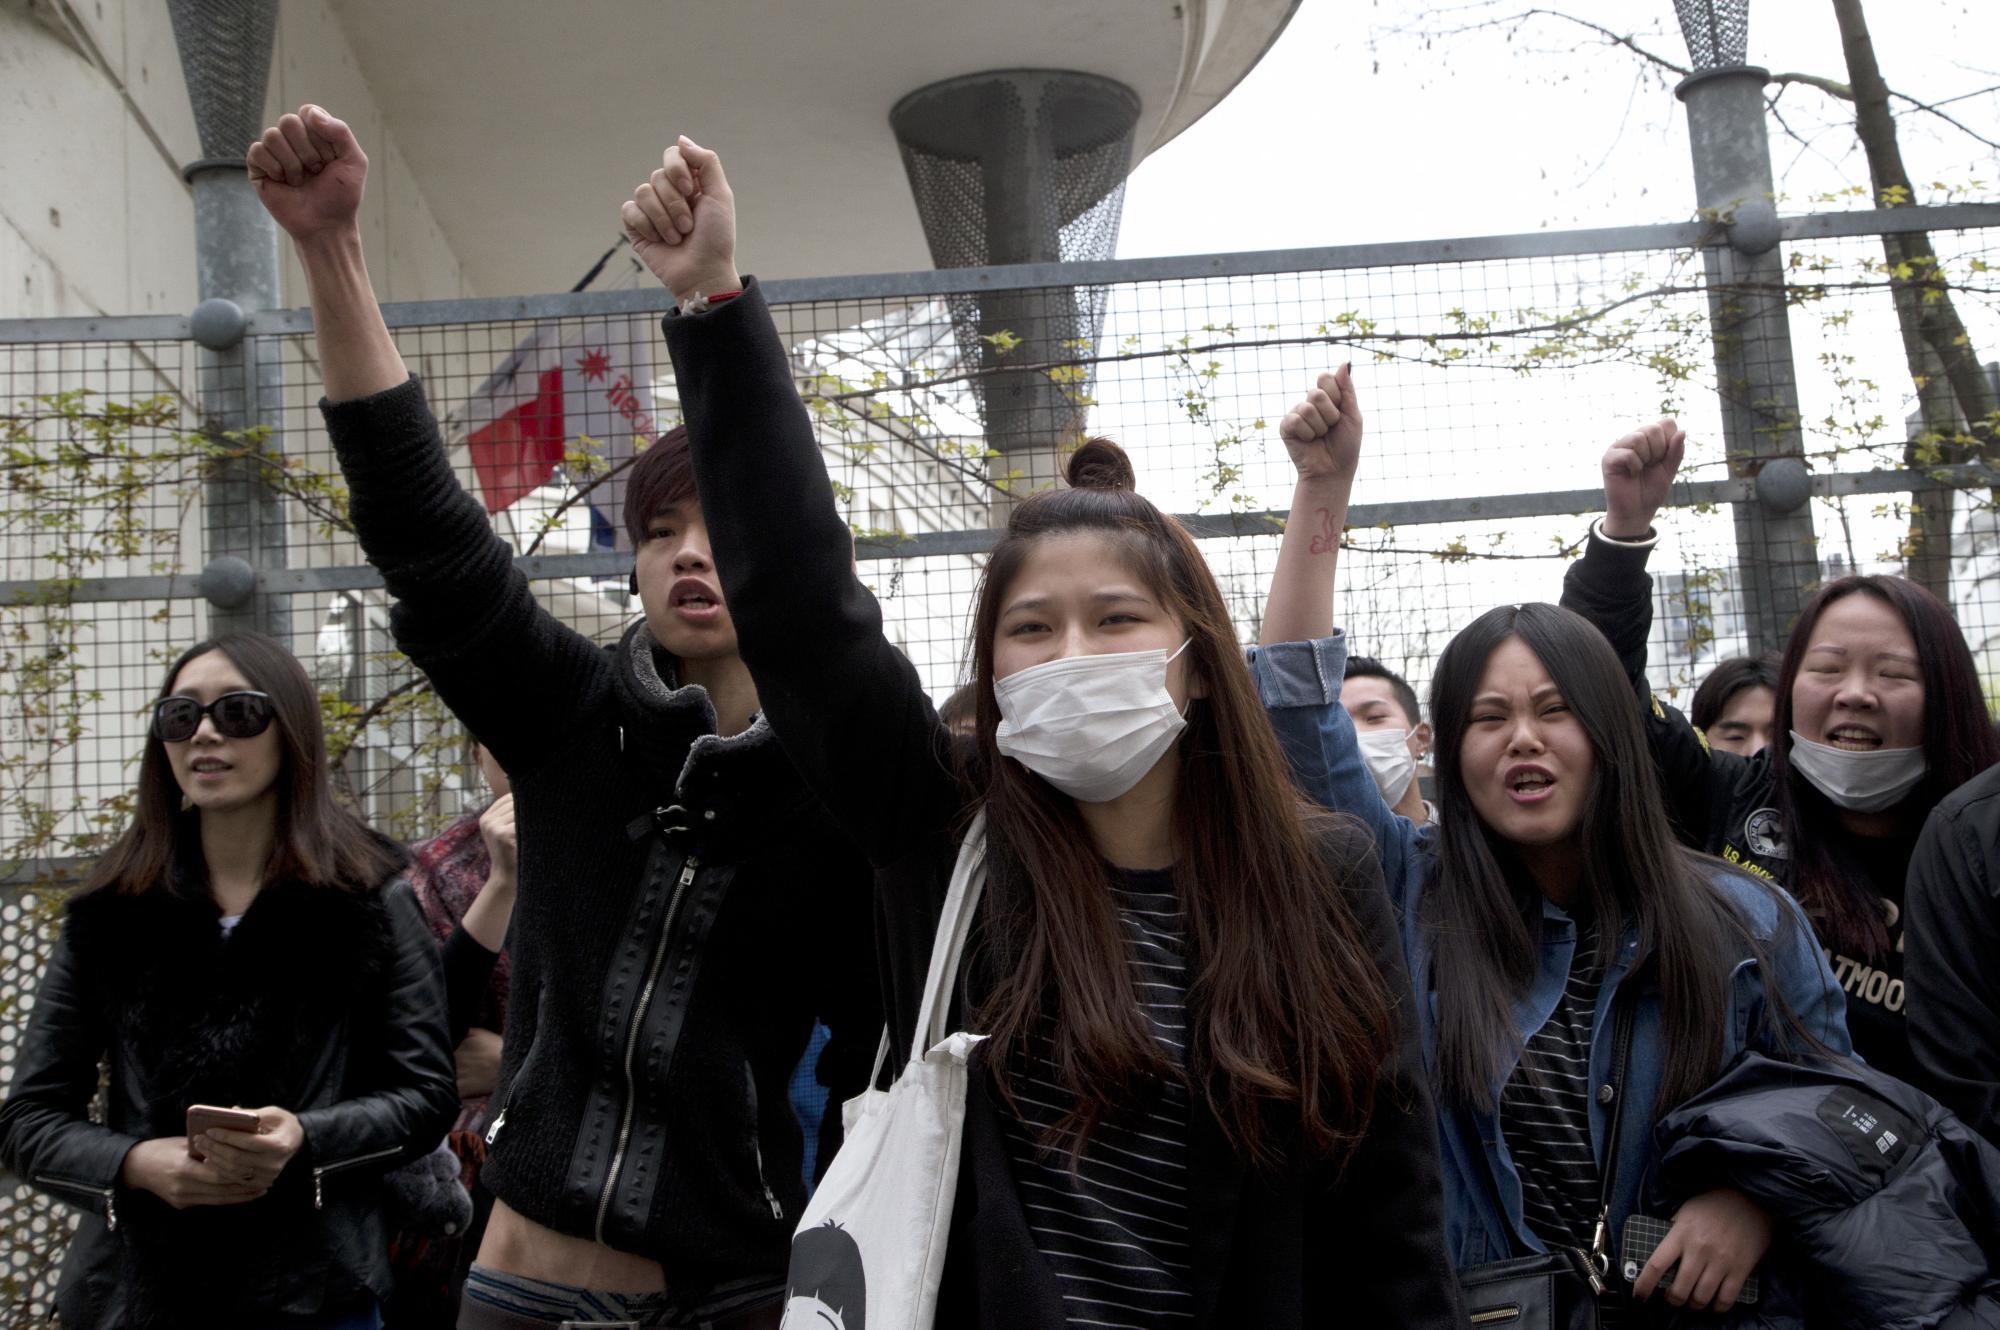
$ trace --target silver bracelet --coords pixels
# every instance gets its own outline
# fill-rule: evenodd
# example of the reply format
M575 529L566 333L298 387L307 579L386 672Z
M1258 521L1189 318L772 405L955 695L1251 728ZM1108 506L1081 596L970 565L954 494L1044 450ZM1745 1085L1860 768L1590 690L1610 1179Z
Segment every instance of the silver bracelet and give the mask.
M1608 544L1627 548L1650 549L1656 546L1659 538L1659 533L1656 527L1649 527L1647 536L1637 539L1611 537L1602 530L1604 518L1600 517L1592 522L1590 529L1591 536Z

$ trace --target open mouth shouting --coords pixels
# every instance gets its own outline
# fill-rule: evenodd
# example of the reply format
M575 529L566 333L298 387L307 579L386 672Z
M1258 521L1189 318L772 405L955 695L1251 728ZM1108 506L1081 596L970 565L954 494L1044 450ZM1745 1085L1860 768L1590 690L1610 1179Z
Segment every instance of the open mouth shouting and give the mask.
M684 577L675 582L670 591L669 602L675 614L684 622L694 625L707 625L716 622L722 614L721 596L718 591L700 578Z
M1852 722L1844 722L1828 730L1825 742L1830 746L1849 751L1873 751L1883 746L1883 739L1876 730L1868 726Z
M1544 801L1553 793L1557 783L1556 776L1544 767L1534 764L1518 764L1507 769L1502 780L1509 798L1518 804L1532 804Z

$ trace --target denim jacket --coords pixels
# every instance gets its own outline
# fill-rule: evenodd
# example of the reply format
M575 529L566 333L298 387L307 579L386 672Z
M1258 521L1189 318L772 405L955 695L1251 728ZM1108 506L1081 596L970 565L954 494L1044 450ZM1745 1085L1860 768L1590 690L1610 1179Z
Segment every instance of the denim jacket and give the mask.
M1427 1057L1435 1045L1435 998L1418 906L1436 861L1436 824L1417 827L1387 808L1361 757L1352 722L1338 700L1347 651L1343 633L1328 638L1268 646L1251 653L1253 675L1298 784L1312 799L1364 821L1376 841L1399 924L1422 1022ZM1761 940L1775 947L1768 976L1748 953L1737 957L1730 976L1729 1022L1717 1071L1746 1046L1773 1053L1764 1009L1766 989L1775 987L1805 1030L1838 1054L1851 1053L1842 993L1796 904L1779 889L1758 884L1718 863L1711 870L1711 884L1735 905ZM1501 1131L1497 1111L1450 1104L1440 1095L1438 1109L1445 1191L1447 1244L1459 1268L1546 1250L1523 1220L1522 1186ZM1615 1251L1624 1218L1637 1207L1644 1177L1654 1161L1655 1101L1661 1082L1661 1005L1651 969L1639 972L1632 1046L1624 1092L1610 1236ZM1564 910L1544 902L1541 961L1529 990L1516 1005L1517 1031L1522 1042L1547 1022L1564 988L1574 952L1576 927ZM1593 1022L1591 1083L1604 1087L1611 1076L1612 1006L1638 958L1637 928L1627 928L1601 986ZM1589 1125L1601 1167L1612 1108L1593 1094ZM1515 1063L1501 1065L1490 1096L1494 1104ZM1789 929L1780 927L1781 911L1789 915Z

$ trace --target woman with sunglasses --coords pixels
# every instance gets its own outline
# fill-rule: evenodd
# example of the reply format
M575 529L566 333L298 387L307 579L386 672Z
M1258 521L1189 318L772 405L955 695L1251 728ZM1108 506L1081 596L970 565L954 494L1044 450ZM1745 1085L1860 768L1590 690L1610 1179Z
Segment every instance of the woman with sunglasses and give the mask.
M972 618L973 737L954 742L852 566L849 539L776 328L756 284L736 278L734 205L717 156L682 138L622 212L635 250L680 302L665 322L703 501L746 665L805 777L876 867L877 917L894 1042L908 1048L949 881L973 817L984 816L986 884L959 976L953 1028L978 1031L937 1324L950 1327L1392 1326L1415 1330L1460 1325L1439 1230L1436 1146L1393 923L1365 837L1350 820L1316 816L1292 791L1265 709L1295 704L1279 680L1259 696L1215 580L1186 529L1134 492L1130 462L1107 440L1083 442L1066 465L1070 485L1023 499L989 558ZM792 1289L791 1324L833 1321L813 1287ZM1321 662L1301 643L1317 704Z
M1616 440L1601 461L1607 515L1593 526L1584 555L1566 573L1562 603L1594 623L1615 648L1646 709L1647 736L1680 832L1688 843L1789 888L1810 916L1845 993L1855 1050L1870 1064L1906 1082L1926 1084L1907 1032L1904 964L1904 884L1922 824L1945 795L1995 763L2000 751L1971 653L1949 610L1918 584L1896 576L1847 576L1829 583L1806 603L1789 635L1778 671L1772 744L1749 758L1712 748L1677 712L1655 699L1644 674L1653 594L1646 564L1655 540L1653 521L1684 455L1685 433L1669 418Z
M1628 1284L1617 1256L1655 1158L1653 1126L1662 1114L1709 1084L1741 1050L1848 1049L1841 995L1797 908L1779 889L1677 845L1620 661L1586 620L1554 605L1532 603L1491 609L1455 636L1438 661L1431 694L1439 818L1418 827L1384 805L1345 709L1329 706L1306 728L1304 713L1274 713L1302 783L1373 830L1402 925L1440 1116L1449 1247L1460 1271L1569 1249L1611 1277L1600 1306L1607 1323L1630 1323L1626 1303L1659 1291L1670 1305L1729 1311L1772 1240L1771 1220L1741 1193L1717 1188L1682 1200L1665 1239ZM1266 636L1318 636L1331 630L1337 539L1280 563L1263 629ZM1286 419L1288 436L1315 439L1327 456L1319 469L1344 479L1324 504L1339 532L1359 454L1359 434L1336 438L1322 409L1330 378ZM1468 1287L1469 1313L1500 1312ZM1295 519L1284 538L1291 549L1307 528Z
M72 900L38 993L0 1120L0 1165L82 1213L56 1298L61 1323L72 1330L149 1325L224 1325L256 1330L376 1327L389 1282L381 1175L435 1147L458 1106L436 950L401 873L402 853L334 803L316 692L298 661L269 637L233 633L193 647L168 670L141 757L133 821ZM250 1108L255 1129L201 1128L188 1134L192 1107ZM105 1059L110 1076L101 1120L91 1113Z

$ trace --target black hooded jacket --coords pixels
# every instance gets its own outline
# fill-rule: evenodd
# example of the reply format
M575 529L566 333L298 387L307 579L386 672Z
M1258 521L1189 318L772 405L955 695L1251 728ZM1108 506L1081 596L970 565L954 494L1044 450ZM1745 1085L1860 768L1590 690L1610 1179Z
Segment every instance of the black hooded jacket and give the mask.
M363 548L396 599L391 621L398 645L430 678L442 699L508 772L516 799L521 885L508 939L513 988L481 1182L514 1211L549 1228L660 1262L669 1286L693 1296L721 1282L783 1276L792 1228L803 1205L802 1138L787 1089L818 1017L835 1031L818 1069L832 1101L820 1156L837 1144L839 1102L861 1089L881 1028L868 866L819 809L768 723L722 737L706 689L683 685L642 620L609 649L585 638L540 607L481 507L459 484L418 381L323 409L352 494L351 512Z

